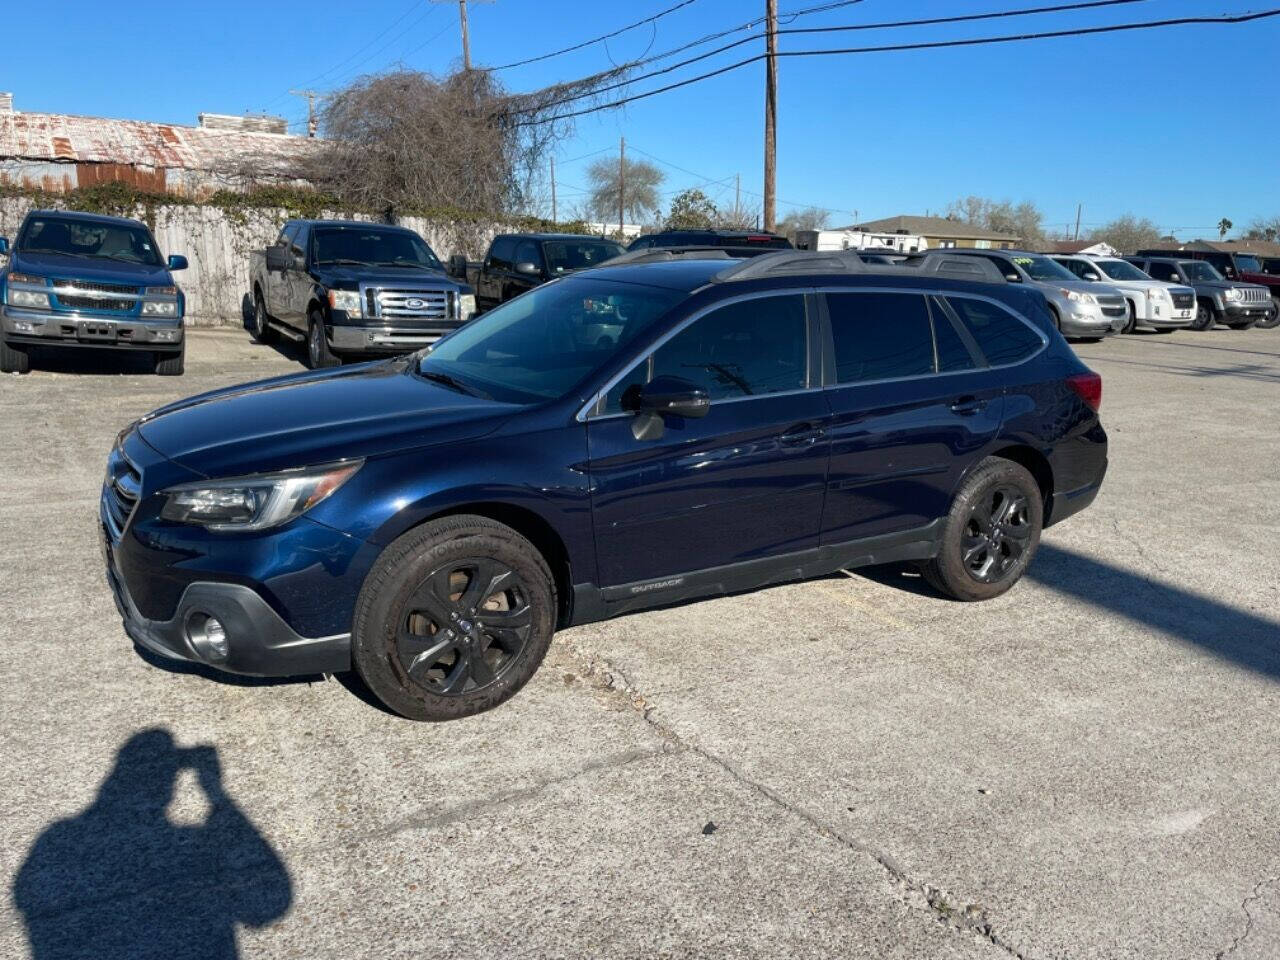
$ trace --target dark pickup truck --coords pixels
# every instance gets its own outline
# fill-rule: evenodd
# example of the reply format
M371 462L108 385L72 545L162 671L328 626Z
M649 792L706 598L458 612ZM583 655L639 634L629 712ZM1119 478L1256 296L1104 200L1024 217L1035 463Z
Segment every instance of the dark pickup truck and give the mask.
M1208 249L1201 241L1181 249L1139 249L1137 257L1176 258L1182 260L1199 260L1211 264L1226 280L1244 284L1258 285L1268 288L1271 305L1270 313L1255 322L1258 328L1270 328L1280 324L1280 276L1266 272L1258 257L1250 253Z
M262 343L279 334L307 344L307 364L314 369L338 365L343 359L403 353L428 345L467 322L476 313L473 289L448 277L438 257L418 234L406 228L365 222L288 220L275 243L264 251L251 253L250 276L254 310L249 330Z
M490 309L547 281L598 265L624 252L621 245L607 238L573 234L540 233L536 234L506 234L495 236L483 260L477 263L468 262L460 254L450 258L450 274L475 287L478 312Z
M184 298L171 273L188 267L184 256L162 258L150 229L141 221L76 212L36 210L26 216L11 251L7 239L0 236L0 254L9 253L9 264L0 271L0 372L25 374L29 369L31 347L111 349L148 355L158 375L181 375L184 368Z

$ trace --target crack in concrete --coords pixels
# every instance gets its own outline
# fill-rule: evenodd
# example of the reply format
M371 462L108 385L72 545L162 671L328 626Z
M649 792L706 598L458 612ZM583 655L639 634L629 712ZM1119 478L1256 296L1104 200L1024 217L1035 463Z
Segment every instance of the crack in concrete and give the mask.
M820 834L857 853L871 857L887 872L891 883L897 887L906 906L918 909L921 899L936 919L956 931L979 936L1018 960L1033 960L1032 956L1010 943L997 931L981 907L972 903L960 909L953 905L945 890L915 879L886 851L844 833L822 821L818 816L792 803L768 786L749 777L728 760L695 743L686 740L654 716L656 705L626 676L625 672L594 651L587 650L571 639L557 639L569 655L579 662L581 672L627 698L646 720L669 741L715 765L739 783L811 826Z
M1144 561L1160 573L1167 576L1170 572L1153 557L1148 554L1145 548L1137 538L1121 529L1118 518L1112 518L1111 522L1113 529L1117 535L1130 544Z
M1245 897L1239 908L1244 912L1246 920L1243 931L1234 938L1230 946L1215 954L1215 960L1223 960L1236 951L1239 947L1251 934L1255 920L1254 916L1248 907L1251 903L1260 899L1264 888L1270 885L1280 881L1280 875L1265 878L1253 886L1251 894Z

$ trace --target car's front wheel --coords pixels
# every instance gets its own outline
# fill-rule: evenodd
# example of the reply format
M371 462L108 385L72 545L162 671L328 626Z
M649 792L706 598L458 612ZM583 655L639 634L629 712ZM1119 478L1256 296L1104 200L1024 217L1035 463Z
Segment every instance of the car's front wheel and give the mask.
M309 316L307 358L310 369L322 369L338 366L341 362L339 358L333 354L329 346L325 327L324 316L317 310L313 310Z
M1038 547L1043 521L1042 494L1034 478L1024 467L1007 459L992 457L981 462L960 487L946 519L938 555L921 566L925 579L937 590L959 601L988 600L1005 592L1021 578Z
M165 352L153 354L153 367L155 375L164 376L179 376L184 373L185 365L185 348L176 352Z
M1217 321L1216 311L1211 305L1204 301L1199 301L1197 309L1196 321L1192 324L1192 328L1198 331L1211 330Z
M1272 309L1270 314L1256 323L1257 328L1268 329L1273 328L1280 324L1280 296L1272 296Z
M515 694L534 675L548 649L556 625L556 596L553 576L540 552L514 529L481 516L460 515L438 519L406 533L387 548L368 577L356 604L352 644L354 666L374 694L391 710L410 719L436 721L460 718L494 708Z
M1128 304L1128 316L1125 324L1120 332L1124 334L1133 334L1137 328L1137 312L1135 304L1131 300Z

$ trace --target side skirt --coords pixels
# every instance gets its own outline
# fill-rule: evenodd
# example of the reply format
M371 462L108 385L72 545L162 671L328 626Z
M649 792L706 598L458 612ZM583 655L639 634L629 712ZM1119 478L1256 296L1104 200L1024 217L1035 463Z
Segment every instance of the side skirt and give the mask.
M601 588L591 583L574 584L573 605L569 625L580 625L646 609L750 590L779 583L813 578L849 568L931 558L937 554L945 518L940 518L924 526L910 530L817 547L807 550L671 575L663 578Z

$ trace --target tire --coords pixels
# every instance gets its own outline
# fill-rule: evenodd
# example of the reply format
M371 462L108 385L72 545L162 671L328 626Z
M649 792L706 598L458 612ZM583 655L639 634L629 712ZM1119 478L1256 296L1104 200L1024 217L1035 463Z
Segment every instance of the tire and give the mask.
M1205 301L1202 300L1197 302L1197 316L1190 328L1199 331L1205 331L1210 330L1216 325L1217 321L1216 311L1214 307Z
M270 343L276 339L276 332L270 325L271 318L266 309L265 302L262 296L259 292L255 297L250 331L256 342L261 343Z
M1137 328L1137 316L1136 307L1132 301L1127 301L1128 307L1128 317L1126 323L1119 332L1122 334L1134 334Z
M24 374L30 371L30 358L26 349L11 345L0 338L0 372Z
M535 673L547 653L556 624L556 591L551 570L537 548L511 528L480 516L458 515L431 521L401 536L384 550L361 588L353 621L352 649L355 668L370 690L392 711L412 720L443 721L473 715L500 705L522 688Z
M1060 316L1057 309L1050 303L1049 308L1053 321L1056 330L1061 334L1062 329Z
M1042 494L1033 476L1020 464L991 456L979 464L958 490L946 519L938 556L921 565L922 573L927 582L944 595L963 602L991 599L1009 590L1022 576L1038 548L1043 520ZM998 520L1004 512L1008 519Z
M1272 296L1272 303L1273 305L1271 314L1256 323L1256 327L1263 329L1270 329L1280 325L1280 296Z
M1255 320L1246 321L1235 323L1229 323L1228 327L1233 330L1246 330L1252 328L1258 322Z
M154 354L154 373L159 376L179 376L184 373L185 365L185 345L182 350L176 353L167 352Z
M312 369L321 369L334 367L339 365L341 361L332 353L328 344L323 316L318 310L314 310L309 314L308 323L307 352L308 366Z

